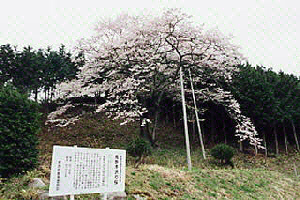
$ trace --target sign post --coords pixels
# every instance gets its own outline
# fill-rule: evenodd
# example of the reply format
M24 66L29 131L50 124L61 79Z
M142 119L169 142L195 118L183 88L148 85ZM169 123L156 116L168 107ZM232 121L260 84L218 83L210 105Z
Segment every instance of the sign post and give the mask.
M126 151L117 149L97 149L83 148L60 146L55 145L53 148L53 153L52 160L50 181L49 196L53 196L70 195L70 199L74 200L74 195L78 194L97 193L104 193L104 199L107 199L107 193L114 192L125 192L125 179L126 157Z

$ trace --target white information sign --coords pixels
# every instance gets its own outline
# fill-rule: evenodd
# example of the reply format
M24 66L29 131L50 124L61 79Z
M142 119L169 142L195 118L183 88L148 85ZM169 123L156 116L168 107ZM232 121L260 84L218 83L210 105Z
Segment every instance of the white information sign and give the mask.
M95 149L74 147L60 146L54 145L53 150L51 172L49 194L51 196L68 195L90 193L100 193L121 192L125 190L125 178L126 156L126 150L110 149Z

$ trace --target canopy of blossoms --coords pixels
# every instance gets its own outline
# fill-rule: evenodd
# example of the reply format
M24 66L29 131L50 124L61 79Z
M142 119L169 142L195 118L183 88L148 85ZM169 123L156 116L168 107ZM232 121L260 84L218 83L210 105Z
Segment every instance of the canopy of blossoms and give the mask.
M95 35L89 39L81 40L77 48L85 53L87 60L86 65L81 68L75 80L60 84L57 88L57 99L64 99L70 97L87 95L92 96L100 92L105 92L106 103L97 106L96 112L105 111L108 116L117 119L124 119L123 124L143 118L144 122L148 120L144 114L148 112L142 97L157 95L164 93L170 93L175 94L173 98L180 97L179 80L179 70L181 66L185 74L189 68L194 78L195 85L208 86L204 88L195 87L197 100L206 101L210 100L224 105L232 118L237 122L236 131L241 140L248 139L252 145L260 146L260 140L250 119L242 115L238 103L228 91L224 91L217 83L219 79L230 84L233 74L239 70L235 66L241 63L244 59L240 53L238 47L230 43L230 37L226 37L216 29L204 31L204 25L198 25L192 22L189 16L177 9L170 9L158 16L132 16L125 14L112 18L104 19L98 23L95 29ZM49 115L47 123L55 122L58 126L65 126L79 119L77 116L68 120L64 119L59 121L58 117L69 107L74 105L67 104Z

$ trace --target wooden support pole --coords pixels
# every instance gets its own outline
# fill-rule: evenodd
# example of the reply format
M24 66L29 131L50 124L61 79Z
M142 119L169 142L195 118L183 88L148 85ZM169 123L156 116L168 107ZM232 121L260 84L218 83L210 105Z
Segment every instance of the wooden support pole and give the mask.
M192 168L191 157L190 152L190 148L189 137L188 130L187 117L185 101L184 89L183 82L183 75L182 68L180 65L180 76L181 90L182 104L184 120L185 139L186 143L187 158L188 166L188 170L191 170Z
M201 129L199 116L198 118L198 111L196 103L196 99L194 90L193 83L191 75L191 72L189 68L189 74L191 83L191 87L193 96L194 105L196 120L197 125L199 134L200 143L202 150L203 158L206 159L205 149L204 146L202 134Z

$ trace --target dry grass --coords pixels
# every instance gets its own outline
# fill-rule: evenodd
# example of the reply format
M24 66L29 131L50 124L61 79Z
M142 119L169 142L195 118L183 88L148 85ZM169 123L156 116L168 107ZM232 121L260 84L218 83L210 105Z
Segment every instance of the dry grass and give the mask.
M137 194L147 199L296 199L300 198L300 193L299 189L300 183L294 179L286 177L286 176L278 172L259 170L242 170L238 169L230 170L226 169L212 170L194 169L191 171L184 171L172 168L168 168L156 165L148 165L146 164L137 169L130 167L127 168L127 175L126 190L130 198L131 197Z

